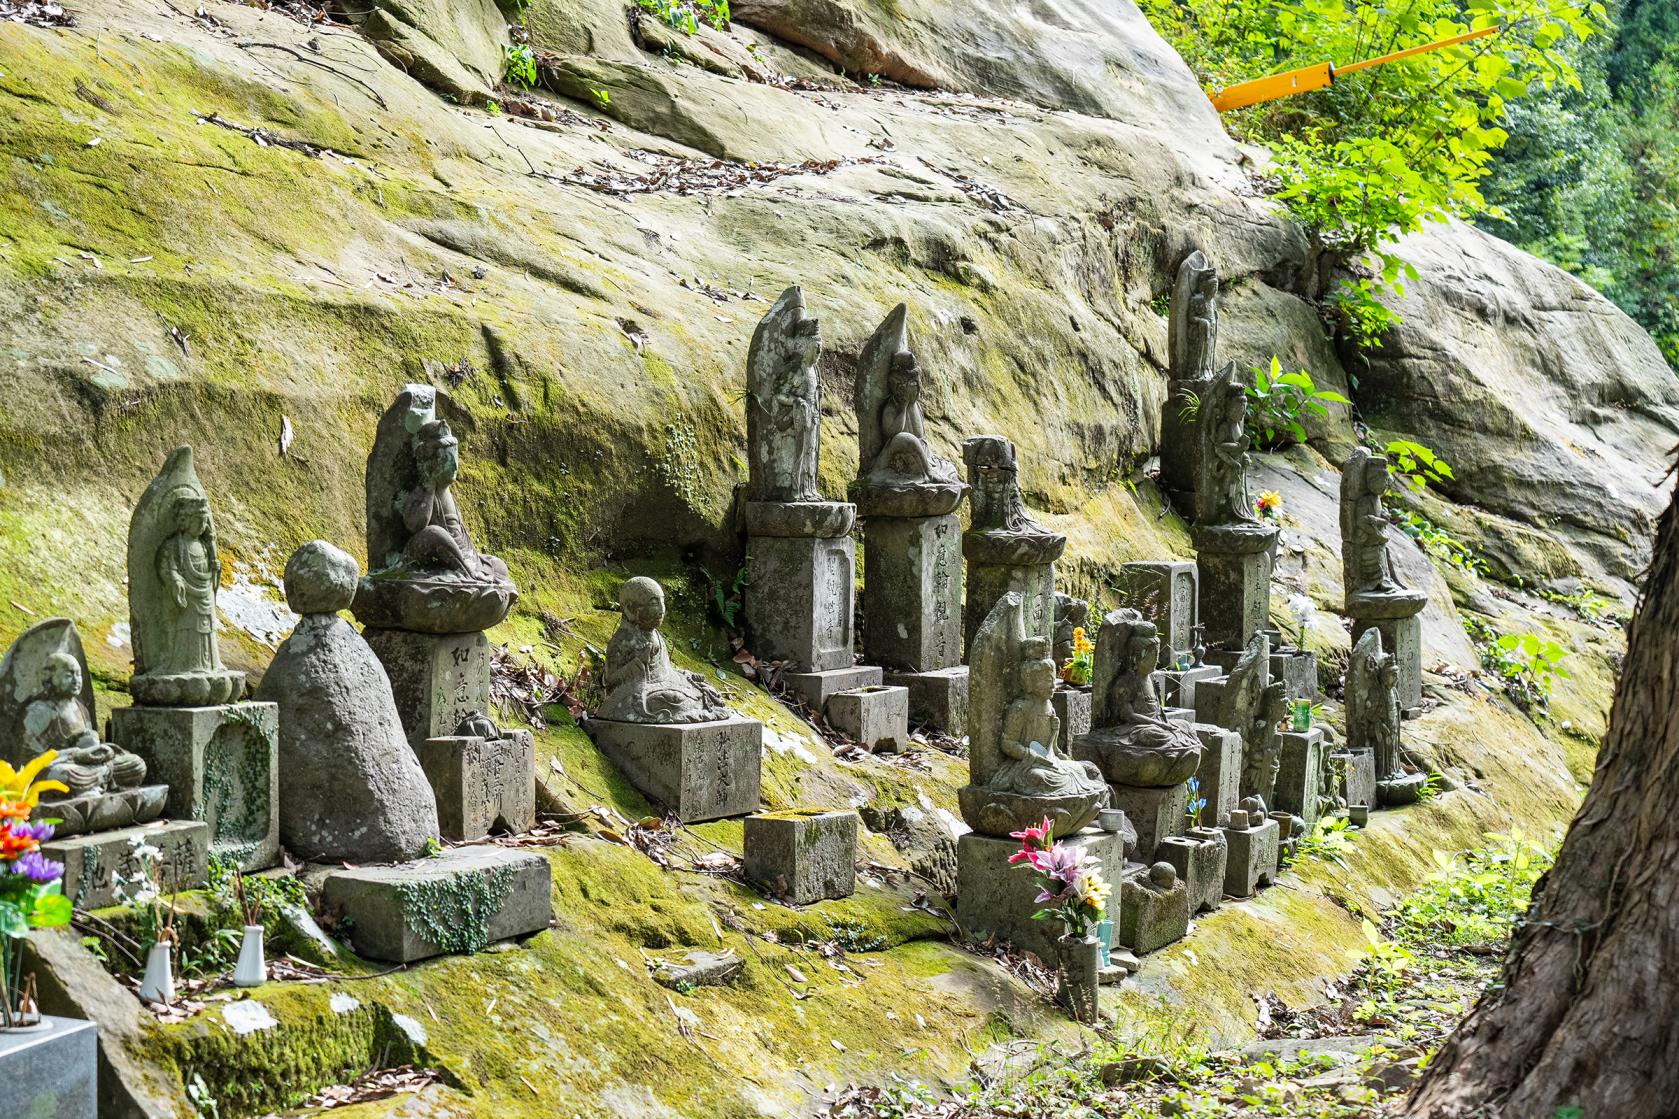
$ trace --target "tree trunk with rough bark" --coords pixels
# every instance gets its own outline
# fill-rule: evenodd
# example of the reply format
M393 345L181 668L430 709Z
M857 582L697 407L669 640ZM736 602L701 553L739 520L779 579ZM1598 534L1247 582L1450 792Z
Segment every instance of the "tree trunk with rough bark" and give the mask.
M1537 886L1527 923L1516 932L1500 983L1487 993L1442 1050L1411 1097L1406 1115L1431 1119L1482 1116L1509 1119L1553 1119L1560 1109L1579 1108L1585 1119L1635 1119L1679 1112L1679 750L1679 512L1671 504L1660 523L1655 549L1593 782L1561 848L1556 864Z

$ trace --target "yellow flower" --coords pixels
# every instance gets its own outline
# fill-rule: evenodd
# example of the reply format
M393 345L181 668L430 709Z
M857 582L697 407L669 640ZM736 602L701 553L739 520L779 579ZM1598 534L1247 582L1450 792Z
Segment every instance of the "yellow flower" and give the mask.
M1085 627L1079 626L1074 628L1073 637L1073 649L1075 654L1092 652L1095 647L1088 639Z
M35 777L56 759L57 751L45 751L17 770L0 759L0 804L7 806L0 809L0 816L13 816L26 820L43 793L54 791L68 794L69 788L57 780L36 781Z
M1100 910L1104 910L1112 892L1112 886L1104 880L1099 872L1092 870L1080 877L1076 883L1075 890L1080 900Z
M1255 506L1262 512L1277 510L1282 506L1282 497L1278 491L1266 491L1260 495Z

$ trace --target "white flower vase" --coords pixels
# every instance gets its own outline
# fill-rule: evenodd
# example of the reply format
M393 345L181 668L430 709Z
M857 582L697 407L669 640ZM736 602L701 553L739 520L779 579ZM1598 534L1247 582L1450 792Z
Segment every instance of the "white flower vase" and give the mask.
M264 948L264 928L260 925L245 925L243 939L233 975L233 983L239 987L255 987L267 982L268 978Z
M154 942L149 949L146 966L139 993L142 1001L170 1005L174 998L171 946L164 942Z

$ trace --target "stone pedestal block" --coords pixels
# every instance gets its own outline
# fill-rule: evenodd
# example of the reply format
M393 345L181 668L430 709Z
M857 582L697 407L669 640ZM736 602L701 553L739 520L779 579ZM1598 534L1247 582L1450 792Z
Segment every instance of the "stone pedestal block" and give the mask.
M859 741L871 752L899 752L909 748L909 727L910 695L908 687L876 685L839 693L829 698L826 709L826 717L833 726L849 737Z
M747 877L765 888L771 894L797 905L847 897L854 893L858 815L852 811L809 809L748 816L744 822L744 870Z
M1289 647L1275 650L1270 655L1270 673L1273 680L1283 680L1289 700L1306 700L1315 702L1319 693L1317 658L1315 653Z
M1021 617L1025 635L1054 639L1055 580L1053 563L1025 564L998 564L982 563L969 559L966 570L966 600L964 610L965 651L982 624L1003 596L1017 591L1022 597Z
M1196 704L1196 687L1199 682L1213 680L1223 676L1226 670L1215 664L1204 664L1200 667L1181 670L1161 670L1158 674L1164 685L1164 703L1177 707L1194 708Z
M149 779L169 786L164 815L175 819L201 820L209 825L211 854L236 862L245 872L270 867L279 862L278 709L274 703L244 703L205 707L127 707L112 711L110 728L112 740L145 760Z
M32 1119L96 1119L98 1111L97 1075L98 1063L98 1032L94 1022L44 1015L40 1027L0 1032L0 1107L7 1115Z
M911 725L937 729L957 739L966 734L969 690L969 670L965 665L927 672L887 672L883 679L887 685L907 687L909 693Z
M966 936L983 942L990 935L1033 953L1054 966L1056 937L1062 932L1060 922L1032 920L1032 914L1038 910L1036 876L1022 865L1011 865L1007 859L1021 848L1018 841L966 833L957 839L957 914L960 927ZM1113 883L1121 882L1125 863L1119 835L1087 829L1062 839L1068 846L1082 848L1085 865L1098 869L1106 881ZM1118 893L1110 901L1109 916L1117 920Z
M1274 882L1279 860L1280 829L1274 820L1267 819L1244 828L1228 827L1223 829L1228 850L1224 890L1227 895L1238 898L1250 897L1260 885L1269 885Z
M1377 785L1374 752L1370 749L1352 749L1330 755L1330 764L1339 771L1339 791L1348 806L1361 805L1372 808L1376 806Z
M464 717L474 712L490 715L490 646L483 632L441 635L369 627L362 634L386 672L407 739L416 752L427 739L454 735Z
M161 821L137 826L52 840L42 845L43 855L64 865L63 890L78 909L94 909L116 903L117 875L132 880L142 869L134 853L135 842L140 839L159 850L158 862L161 882L166 893L203 887L207 879L210 833L208 824L198 821Z
M1326 763L1323 728L1314 726L1307 732L1281 732L1278 737L1280 742L1279 771L1271 808L1301 817L1309 825L1324 812L1320 802Z
M1270 592L1273 558L1269 550L1234 553L1212 551L1202 548L1197 561L1200 579L1200 619L1205 628L1205 641L1209 646L1227 649L1241 649L1259 631L1269 627Z
M909 518L870 516L864 521L864 660L893 672L926 672L958 666L963 661L961 520L952 513L941 516Z
M1186 935L1192 907L1188 885L1172 871L1170 864L1162 863L1153 866L1128 869L1120 890L1122 900L1119 917L1116 923L1116 939L1124 946L1139 954L1151 952L1181 939Z
M1186 810L1186 784L1158 788L1110 785L1113 807L1123 810L1127 820L1135 829L1137 840L1133 859L1145 863L1153 863L1158 844L1168 836L1182 834L1187 825Z
M1383 649L1394 656L1398 672L1398 698L1403 715L1409 719L1420 713L1422 696L1421 678L1422 627L1419 616L1377 619L1354 618L1350 639L1354 647L1365 631L1373 626L1381 631ZM1355 747L1363 744L1349 743Z
M1192 914L1216 909L1223 901L1228 849L1222 829L1215 827L1192 828L1183 836L1167 837L1157 850L1157 858L1171 864L1187 886Z
M417 755L435 795L442 838L456 842L476 840L497 829L516 834L530 830L535 824L535 757L533 736L526 730L512 730L498 740L471 736L444 736L423 741Z
M832 538L752 535L748 540L744 616L753 654L764 660L783 660L800 672L820 672L851 667L854 657L855 544L849 535Z
M1161 717L1167 721L1192 725L1195 721L1195 714L1192 708L1173 706L1164 706L1161 710Z
M747 815L759 809L762 738L762 725L756 721L736 716L712 722L687 724L644 724L591 718L584 727L599 749L612 760L642 793L675 813L684 823Z
M1196 723L1195 729L1203 748L1201 761L1196 773L1200 786L1200 795L1208 802L1202 813L1202 820L1209 825L1221 825L1227 822L1230 811L1239 804L1243 741L1238 732L1207 723Z
M1161 641L1159 665L1163 669L1171 669L1179 654L1189 653L1193 645L1192 630L1198 620L1199 576L1196 563L1183 561L1126 562L1121 568L1121 588L1126 605L1138 610L1156 625Z
M1426 782L1427 774L1421 772L1399 775L1390 779L1378 779L1376 799L1380 807L1398 807L1415 803L1421 798L1421 793Z
M445 954L471 954L494 942L546 930L552 915L550 863L541 853L489 846L450 849L438 856L395 865L336 871L326 877L322 890L322 907L348 918L349 939L356 953L368 959L405 963Z
M883 681L882 669L876 667L858 665L819 672L790 672L783 675L784 684L818 712L823 711L831 697L841 692L880 685Z
M1071 742L1075 737L1089 733L1092 725L1092 694L1089 688L1061 686L1052 694L1052 704L1060 723L1058 743L1061 751L1071 754Z

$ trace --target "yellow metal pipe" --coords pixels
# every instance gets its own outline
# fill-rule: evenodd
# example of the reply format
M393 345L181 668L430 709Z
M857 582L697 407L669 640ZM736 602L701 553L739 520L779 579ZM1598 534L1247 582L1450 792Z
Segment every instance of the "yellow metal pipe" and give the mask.
M1324 62L1280 74L1246 81L1209 94L1216 111L1223 113L1331 86L1338 76L1356 72L1417 55L1497 34L1503 28L1494 26L1431 43L1420 45L1338 68L1331 62Z

